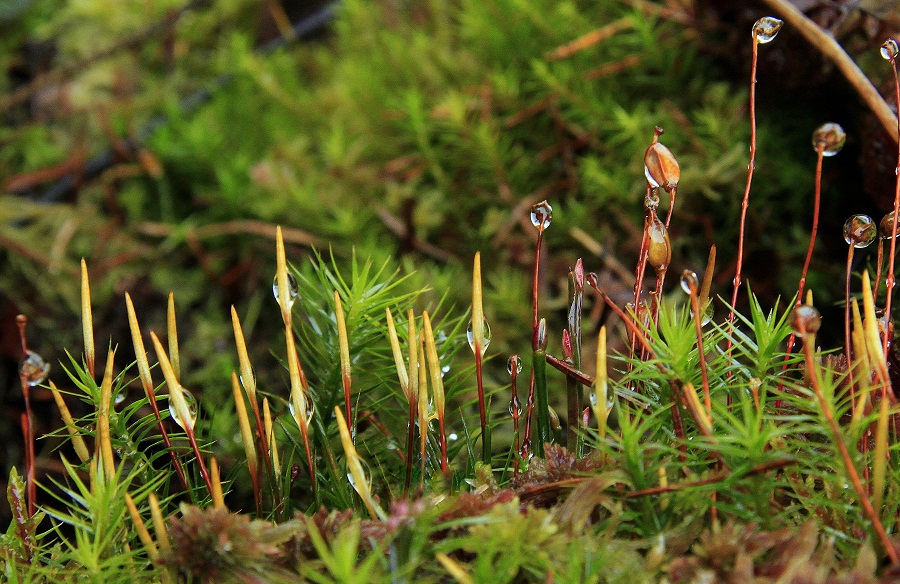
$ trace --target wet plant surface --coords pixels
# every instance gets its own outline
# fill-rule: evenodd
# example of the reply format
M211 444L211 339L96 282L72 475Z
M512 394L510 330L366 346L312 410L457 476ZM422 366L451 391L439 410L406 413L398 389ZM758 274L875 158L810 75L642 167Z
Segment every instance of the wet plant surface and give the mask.
M269 60L233 46L223 54L240 55L238 81L225 91L244 100L261 91L277 105L259 111L258 124L273 131L289 116L312 129L219 171L215 206L174 197L170 180L183 164L172 146L198 140L211 113L173 119L136 159L161 195L147 219L146 178L109 178L103 217L117 200L124 234L106 240L111 248L73 270L60 293L81 318L77 330L58 335L63 359L49 359L40 310L13 316L21 454L7 481L10 526L0 539L3 578L12 582L123 581L180 582L893 582L900 578L900 411L893 386L900 372L892 322L900 180L893 172L887 213L829 217L828 192L846 145L867 139L833 122L809 124L804 142L806 170L791 174L789 158L758 164L780 140L756 103L759 61L792 27L771 16L749 26L750 90L693 89L672 61L691 53L681 34L688 4L596 8L497 1L403 10L345 2L331 42L301 51L304 75L319 89L282 86L292 61L277 53ZM702 97L700 109L638 98L651 79L601 83L634 69L633 50L647 39L678 54L641 53L641 71L662 70ZM810 227L772 230L769 206L781 182L810 196L777 207ZM144 237L159 237L174 266L169 276L142 275ZM787 243L784 273L757 280L752 250ZM892 38L872 51L891 81L891 103L900 104L897 43ZM196 276L157 301L140 284L157 289L198 270L216 292L204 299ZM227 205L267 220L211 222ZM252 250L271 258L234 271L223 268ZM833 266L821 259L823 239L837 241L841 259ZM579 35L541 25L548 13L585 32ZM706 235L691 234L708 205L728 207L709 215ZM48 215L10 214L27 231ZM303 230L267 221L301 215ZM264 148L248 130L241 152ZM224 322L206 322L206 311L218 305ZM252 207L247 197L268 200L269 210ZM268 7L276 26L290 15ZM502 33L486 25L498 18L509 24ZM900 167L900 147L892 141L893 167ZM536 137L546 129L556 138L548 145ZM210 162L224 152L206 144ZM656 116L655 129L635 120ZM589 16L611 24L591 28ZM469 188L473 197L446 197ZM167 170L153 177L154 160Z

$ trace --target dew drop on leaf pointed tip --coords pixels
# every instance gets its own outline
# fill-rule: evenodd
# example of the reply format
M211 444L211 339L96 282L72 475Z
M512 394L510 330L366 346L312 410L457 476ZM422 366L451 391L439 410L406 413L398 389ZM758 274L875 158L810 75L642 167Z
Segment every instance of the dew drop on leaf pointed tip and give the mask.
M780 30L783 24L783 21L774 17L764 17L755 22L752 33L759 43L767 43L772 41L776 36Z

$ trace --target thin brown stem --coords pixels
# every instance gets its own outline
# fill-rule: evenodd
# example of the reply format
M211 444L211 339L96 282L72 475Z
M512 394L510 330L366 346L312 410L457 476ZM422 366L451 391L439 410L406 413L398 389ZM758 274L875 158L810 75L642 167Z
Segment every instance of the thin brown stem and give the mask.
M751 134L750 141L750 155L744 195L742 202L738 245L737 260L732 299L728 319L729 326L734 323L739 290L742 282L742 271L747 210L749 206L749 198L755 166L756 146L756 127L755 94L759 39L753 34L751 69L749 109ZM729 336L726 352L730 356L732 348L732 342Z
M886 285L886 291L885 310L886 324L882 341L885 358L888 355L891 319L891 307L895 281L894 276L894 265L897 241L898 217L900 213L900 141L898 141L898 162L895 170L898 174L895 180L895 194L893 212L892 234L888 262L888 275ZM900 79L898 75L896 59L891 57L891 64L895 82L895 102L900 109ZM900 117L897 121L898 136L900 136Z

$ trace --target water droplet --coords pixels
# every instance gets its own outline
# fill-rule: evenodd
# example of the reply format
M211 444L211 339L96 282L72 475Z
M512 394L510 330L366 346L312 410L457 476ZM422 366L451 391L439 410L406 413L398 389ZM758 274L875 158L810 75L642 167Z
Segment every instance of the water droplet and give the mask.
M771 17L763 17L754 24L752 31L752 35L757 39L759 43L767 43L772 41L776 36L780 30L783 24L783 21L777 18Z
M833 156L839 152L843 147L846 141L846 134L840 125L833 123L826 123L815 130L812 136L812 143L814 150L818 151L820 144L823 146L823 156Z
M511 355L508 360L508 367L507 369L509 374L512 375L514 366L516 375L518 375L522 372L523 366L521 359L519 355Z
M198 407L196 399L191 392L181 387L181 391L187 406L189 418L188 420L183 420L177 411L170 397L169 400L169 410L172 420L179 425L182 429L187 430L186 423L192 430L197 418Z
M659 190L658 188L651 188L645 196L644 203L645 210L650 211L657 211L660 201ZM651 179L648 173L648 181L652 180Z
M127 395L128 391L126 387L123 387L120 392L118 392L114 399L114 405L119 405L127 399Z
M19 371L20 375L27 385L31 387L37 386L44 382L50 370L50 365L38 354L29 350L21 365Z
M843 229L843 235L846 242L851 245L857 248L864 248L868 246L875 240L877 233L877 229L873 219L866 215L858 214L850 217L845 223Z
M656 217L647 227L648 243L647 260L654 269L658 272L666 269L671 260L671 249L668 232L663 222Z
M703 311L703 314L701 322L701 326L707 325L712 319L714 315L714 307L712 301L707 301Z
M483 344L480 348L481 357L483 357L491 341L491 332L489 324L487 320L483 318ZM475 339L473 329L473 323L471 319L470 320L466 333L468 343L474 354L475 351Z
M680 177L680 167L675 157L667 147L658 142L654 142L647 149L645 153L645 176L652 189L661 188L667 192L677 187Z
M590 404L592 408L596 408L598 399L597 401L596 387L589 392L589 398Z
M882 57L886 60L892 61L897 58L900 53L900 44L895 40L891 38L886 41L881 45L880 52Z
M290 310L293 305L295 300L298 295L298 285L296 279L292 274L288 273L287 277L289 286L288 302L288 306L283 308ZM279 299L279 294L278 279L276 275L273 281L273 294L277 302Z
M441 367L441 376L442 378L450 371L450 367L449 365L445 365Z
M894 235L895 237L893 216L893 212L889 212L883 217L879 223L879 234L882 239L890 240Z
M681 273L680 284L686 294L690 295L693 288L695 294L699 286L699 281L695 272L686 269Z
M516 417L522 417L522 409L521 404L517 396L514 396L510 402L508 410L510 415Z
M304 402L306 411L306 419L308 425L311 421L315 412L315 405L313 401L305 394L301 394L301 398ZM294 407L292 401L288 403L289 412L292 417L294 417Z
M552 220L552 206L545 200L532 206L531 211L531 218L532 224L542 232L549 226Z
M450 433L447 437L448 441L454 441L458 440L458 435L455 433Z
M790 314L788 319L793 332L798 337L802 337L805 330L808 333L815 334L819 329L821 325L821 316L818 310L811 306L803 304L795 306Z

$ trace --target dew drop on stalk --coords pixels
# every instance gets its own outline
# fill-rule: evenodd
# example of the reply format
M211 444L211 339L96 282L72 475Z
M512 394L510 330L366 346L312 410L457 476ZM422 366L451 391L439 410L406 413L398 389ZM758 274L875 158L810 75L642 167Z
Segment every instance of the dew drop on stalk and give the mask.
M175 407L171 397L169 399L169 410L172 420L180 426L183 430L187 431L189 426L192 430L196 421L198 409L196 398L187 390L181 387L181 392L186 403L189 417L189 420L183 420Z
M895 236L895 233L893 228L894 224L893 217L893 212L886 213L879 223L879 234L882 239L888 240Z
M531 211L531 218L532 224L542 232L549 226L552 220L552 206L545 200L532 206Z
M288 300L288 306L283 308L290 310L298 294L298 285L296 279L292 274L288 273L287 275L289 287ZM278 277L276 275L273 281L273 294L276 300L279 301L279 294Z
M699 281L696 273L687 269L681 273L680 283L682 290L690 296L692 289L696 292L699 287Z
M881 55L885 60L892 61L900 55L900 44L895 40L891 38L884 42L881 46L880 51Z
M647 259L651 266L657 271L665 270L668 266L671 260L671 247L667 230L664 223L656 217L647 228L647 233L649 242L647 250Z
M20 376L28 386L33 387L39 385L45 381L50 369L50 365L38 354L29 350L19 369Z
M311 422L315 412L315 406L313 401L305 394L301 394L301 398L304 402L305 406L305 410L307 425ZM294 409L293 403L292 401L288 403L289 412L292 417L296 418L294 414L295 410Z
M508 410L511 416L520 417L522 416L522 409L520 401L517 396L514 396L510 402Z
M507 369L509 374L512 375L513 373L513 368L515 365L515 372L517 376L522 373L523 365L519 355L511 355L508 360L508 365Z
M814 150L818 151L819 145L823 144L823 156L829 157L837 154L843 147L846 141L846 134L840 125L835 123L830 122L822 125L813 132L812 139L812 145Z
M483 319L483 344L480 348L481 357L483 357L491 341L491 331L487 319ZM472 320L470 320L466 333L468 343L474 354L475 351L475 340Z
M789 323L794 334L798 337L802 337L804 332L814 334L818 331L821 325L821 316L818 310L811 306L803 304L794 307L789 316Z
M875 239L878 231L872 218L866 215L860 214L849 217L843 226L843 235L846 242L851 245L857 248L864 248L869 246Z
M757 39L759 43L767 43L772 41L776 36L780 30L783 24L783 21L777 18L771 17L763 17L754 24L752 31L752 35Z

